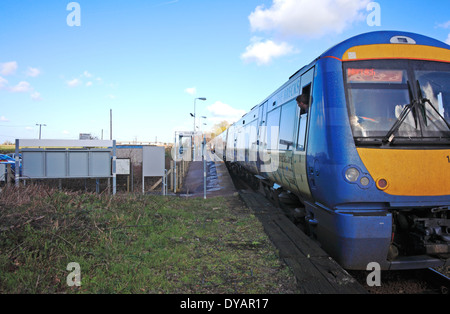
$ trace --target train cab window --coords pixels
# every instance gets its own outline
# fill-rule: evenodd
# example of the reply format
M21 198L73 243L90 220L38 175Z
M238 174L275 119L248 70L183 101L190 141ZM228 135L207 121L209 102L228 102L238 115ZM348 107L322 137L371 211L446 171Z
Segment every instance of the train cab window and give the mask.
M299 121L297 133L297 144L296 149L304 152L305 148L307 131L308 122L309 110L299 109ZM314 68L307 72L302 76L301 83L302 88L301 89L301 95L307 95L309 99L309 108L311 108L312 102L311 94L312 90L312 84L314 72Z
M299 128L298 133L298 137L297 150L305 150L305 149L306 129L307 125L308 114L306 113L302 115L301 114Z

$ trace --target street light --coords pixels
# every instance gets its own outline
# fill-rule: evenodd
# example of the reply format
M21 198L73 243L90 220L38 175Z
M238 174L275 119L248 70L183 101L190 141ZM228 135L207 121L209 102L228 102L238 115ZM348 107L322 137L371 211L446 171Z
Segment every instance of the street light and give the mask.
M192 115L194 119L194 134L196 131L196 100L199 100L206 101L207 99L203 97L199 98L195 98L194 101L194 112L193 116L191 113L191 117Z
M41 130L42 126L46 126L46 124L36 124L36 126L39 126L39 141L41 138Z
M207 118L206 116L201 116L202 119L206 119L204 120L205 122L202 123L202 125L206 126L207 124L206 122L205 124ZM203 132L203 127L201 127L201 131Z

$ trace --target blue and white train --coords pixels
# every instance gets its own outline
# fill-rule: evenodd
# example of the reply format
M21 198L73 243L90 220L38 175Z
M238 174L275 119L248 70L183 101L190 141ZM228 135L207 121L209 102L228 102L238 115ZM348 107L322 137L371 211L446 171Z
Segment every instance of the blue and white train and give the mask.
M215 153L233 169L248 173L252 181L257 178L275 185L297 196L304 207L305 219L312 237L316 238L330 255L346 269L365 269L370 262L378 262L382 269L409 269L450 265L450 46L442 42L419 34L396 31L379 31L360 35L349 39L333 47L291 76L287 82L213 140ZM309 98L309 111L301 110L295 99L302 94Z

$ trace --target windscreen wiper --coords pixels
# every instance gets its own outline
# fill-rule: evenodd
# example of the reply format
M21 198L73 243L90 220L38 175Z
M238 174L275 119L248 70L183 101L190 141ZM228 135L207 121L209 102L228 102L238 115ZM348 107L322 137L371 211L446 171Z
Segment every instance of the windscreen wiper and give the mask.
M425 125L429 125L427 123L426 111L425 107L425 103L428 103L442 120L443 120L449 129L450 131L450 124L440 113L435 107L429 99L423 97L422 90L419 82L417 79L417 89L418 87L420 106L421 110L420 110L422 113Z
M397 120L392 127L388 132L383 139L383 143L391 143L394 138L394 133L397 132L401 125L403 123L407 116L416 105L416 100L413 100L413 102L409 104L406 105L403 109Z
M405 106L394 124L388 132L383 139L383 143L390 143L393 141L394 137L394 133L397 132L400 127L405 120L408 115L413 109L415 107L418 105L418 102L414 99L409 81L408 82L408 87L410 98L413 101L409 104L405 105ZM414 119L415 117L416 129L417 127L417 118L415 115Z

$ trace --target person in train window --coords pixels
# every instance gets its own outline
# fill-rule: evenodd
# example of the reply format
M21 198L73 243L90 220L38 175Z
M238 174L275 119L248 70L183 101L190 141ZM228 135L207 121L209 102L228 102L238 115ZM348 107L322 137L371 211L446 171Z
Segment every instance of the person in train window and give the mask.
M303 95L298 96L296 100L298 105L301 109L300 115L307 113L308 113L309 109L309 95L305 94L301 94Z

